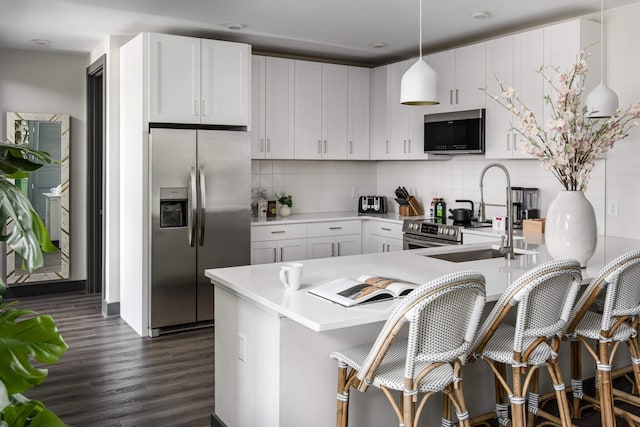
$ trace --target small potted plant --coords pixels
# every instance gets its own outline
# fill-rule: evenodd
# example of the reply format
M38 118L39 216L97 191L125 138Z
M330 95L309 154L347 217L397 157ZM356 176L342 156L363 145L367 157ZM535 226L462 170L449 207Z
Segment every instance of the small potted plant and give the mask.
M275 194L278 202L282 205L279 211L280 216L281 216L285 217L290 215L291 211L291 207L293 206L292 196L291 195L287 195L283 192L280 196L278 193Z

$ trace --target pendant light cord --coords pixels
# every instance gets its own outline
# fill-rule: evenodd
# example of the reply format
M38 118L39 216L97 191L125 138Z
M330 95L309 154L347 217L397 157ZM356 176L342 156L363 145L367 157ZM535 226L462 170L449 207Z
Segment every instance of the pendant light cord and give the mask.
M423 56L422 51L422 0L420 0L419 3L420 4L419 11L420 20L419 25L419 48L420 58L424 57Z
M604 0L601 0L601 81L603 82L605 81L604 70L605 57L604 56L604 4Z

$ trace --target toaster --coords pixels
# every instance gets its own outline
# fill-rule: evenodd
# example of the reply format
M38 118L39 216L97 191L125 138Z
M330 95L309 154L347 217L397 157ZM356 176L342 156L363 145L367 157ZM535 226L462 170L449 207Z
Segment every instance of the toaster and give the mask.
M358 214L383 214L387 213L387 200L385 196L360 196L358 203Z

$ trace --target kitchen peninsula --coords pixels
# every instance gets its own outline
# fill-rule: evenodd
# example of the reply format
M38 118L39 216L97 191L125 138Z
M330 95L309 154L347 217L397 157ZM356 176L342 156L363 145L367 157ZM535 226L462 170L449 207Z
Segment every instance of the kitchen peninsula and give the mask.
M486 276L488 303L496 301L507 286L526 271L550 259L543 244L524 239L516 242L516 250L521 252L514 261L500 258L456 263L430 257L428 255L488 248L488 244L480 244L350 256L302 261L304 268L301 290L285 291L279 279L279 263L206 270L205 275L213 282L215 294L215 418L227 426L329 426L335 424L335 393L337 381L337 366L329 357L330 351L374 340L397 300L387 301L346 308L311 295L307 291L317 285L341 277L356 277L365 274L393 277L417 283L423 283L447 273L463 270L477 270ZM382 393L372 389L366 393L352 393L350 408L350 426L393 425L397 422ZM489 369L480 362L466 367L464 384L469 411L472 417L492 409L493 380ZM594 276L605 263L623 253L640 247L639 240L601 237L594 255L582 272L585 280ZM429 404L422 418L422 425L439 425L440 407L436 400ZM486 387L483 392L477 393L479 387Z

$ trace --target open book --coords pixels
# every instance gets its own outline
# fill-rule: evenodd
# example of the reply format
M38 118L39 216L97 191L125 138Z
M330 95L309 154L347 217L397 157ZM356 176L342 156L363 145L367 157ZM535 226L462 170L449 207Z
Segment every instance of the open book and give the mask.
M310 290L309 293L342 305L348 307L359 304L382 300L391 299L406 295L420 285L395 279L365 275L355 279L341 278L330 281Z

